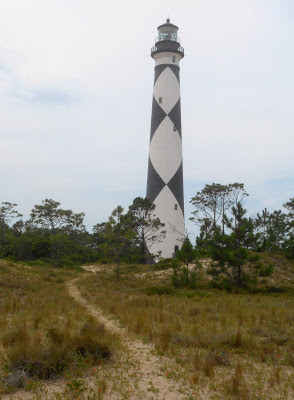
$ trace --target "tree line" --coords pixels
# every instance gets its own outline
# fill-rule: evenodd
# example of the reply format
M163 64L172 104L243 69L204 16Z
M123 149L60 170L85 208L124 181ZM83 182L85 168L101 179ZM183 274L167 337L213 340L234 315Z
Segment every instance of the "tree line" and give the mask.
M85 214L63 209L58 201L47 199L32 208L29 220L24 221L15 203L3 202L0 208L0 257L18 261L26 261L50 264L55 266L76 265L92 262L116 262L118 277L120 262L133 263L145 263L147 258L146 245L162 241L165 235L165 225L154 215L155 205L146 198L136 197L126 212L120 205L114 209L107 221L94 225L91 233L86 230L84 223ZM265 252L282 254L290 259L294 259L294 197L285 203L282 210L269 211L265 208L252 217L248 217L245 205L248 195L242 183L225 184L209 183L190 200L194 209L191 219L198 227L199 231L195 246L189 245L198 257L207 256L216 261L213 273L218 274L229 266L236 282L240 285L244 280L243 266L250 261L254 262L255 253ZM187 234L184 248L190 242Z
M71 210L62 209L60 203L52 199L46 199L32 209L28 220L24 221L16 203L2 202L0 209L0 257L16 261L27 261L52 265L58 267L79 265L86 263L99 261L105 263L112 261L117 261L117 274L119 274L119 265L120 261L135 263L146 263L146 246L161 240L165 236L164 226L154 214L155 206L148 198L136 197L125 213L121 206L117 206L113 211L106 222L98 223L94 226L91 233L86 230L84 223L85 213L75 213Z

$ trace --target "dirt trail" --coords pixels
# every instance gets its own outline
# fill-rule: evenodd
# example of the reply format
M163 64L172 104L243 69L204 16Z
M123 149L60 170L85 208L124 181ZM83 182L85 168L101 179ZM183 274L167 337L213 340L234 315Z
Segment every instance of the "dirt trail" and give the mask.
M105 316L100 309L89 304L81 295L75 284L75 280L68 283L69 293L74 299L85 307L89 313L95 317L99 322L103 323L108 330L120 336L129 362L133 368L133 375L137 380L131 385L134 392L128 398L132 400L144 399L177 400L187 399L189 397L183 394L183 390L179 384L167 378L164 373L164 362L158 357L152 354L153 345L144 343L133 336L124 328L120 327L118 323ZM123 399L121 395L116 396L112 393L109 398L106 393L105 399L108 398L112 400L117 399ZM121 357L125 356L122 353Z
M172 379L166 377L167 366L164 357L158 357L154 355L154 346L151 344L147 344L138 339L126 329L120 326L118 322L104 315L101 309L91 304L82 296L75 283L79 279L75 279L66 283L70 295L90 313L95 318L104 325L106 329L120 337L123 350L116 354L114 366L104 373L107 380L107 389L103 396L103 400L187 400L191 391L186 385L180 384ZM65 382L62 378L58 380L45 382L39 390L37 395L32 392L24 390L20 390L12 394L0 395L0 400L13 400L19 399L23 400L42 399L47 400L60 399L64 394ZM90 376L86 379L89 386L95 388L94 378ZM93 266L87 266L86 270L96 273L101 269Z

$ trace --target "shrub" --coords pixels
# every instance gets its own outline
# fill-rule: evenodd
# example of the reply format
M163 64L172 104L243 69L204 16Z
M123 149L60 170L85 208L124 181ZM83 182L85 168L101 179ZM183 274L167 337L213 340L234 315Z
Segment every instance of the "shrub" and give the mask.
M7 352L8 366L10 372L7 377L6 386L23 386L28 378L48 379L61 374L73 363L79 362L80 358L96 362L102 359L106 359L110 358L112 353L110 344L105 338L105 330L104 326L98 323L92 318L88 318L78 332L74 333L70 333L63 327L52 327L47 331L46 340L41 341L36 338L30 339L25 328L18 328L4 336L3 343L6 347ZM19 374L21 370L24 374Z
M273 263L271 263L267 265L262 265L259 272L259 276L262 277L268 277L272 275L274 267Z
M163 259L161 260L152 266L153 270L157 271L164 270L172 268L174 261L174 259Z

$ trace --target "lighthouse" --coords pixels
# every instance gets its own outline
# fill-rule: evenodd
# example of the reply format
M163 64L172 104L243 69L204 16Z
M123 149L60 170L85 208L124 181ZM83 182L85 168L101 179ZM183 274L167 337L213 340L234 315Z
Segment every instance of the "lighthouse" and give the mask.
M155 67L150 137L147 188L147 196L155 205L155 216L159 218L161 222L165 224L164 228L166 232L165 237L161 242L155 242L150 245L146 244L151 255L159 255L164 258L172 258L181 247L185 233L184 208L183 177L182 139L181 120L180 85L180 62L184 55L184 50L178 37L178 27L168 20L158 27L158 36L151 50L151 56L155 62Z

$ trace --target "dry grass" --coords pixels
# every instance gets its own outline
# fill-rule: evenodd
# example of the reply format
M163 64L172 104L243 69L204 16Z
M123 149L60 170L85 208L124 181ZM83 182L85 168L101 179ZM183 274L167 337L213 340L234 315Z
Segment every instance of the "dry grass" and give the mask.
M70 371L75 371L77 376L81 376L86 369L104 359L109 359L113 351L115 341L113 337L86 312L84 308L74 302L65 287L65 281L79 275L76 271L47 269L34 267L28 268L10 263L0 261L0 393L12 392L18 388L30 386L33 381L62 377Z
M97 304L107 313L119 319L122 324L145 341L153 343L158 355L166 356L167 363L161 372L172 381L183 382L191 387L189 400L229 399L249 400L292 400L294 396L294 298L291 291L274 290L271 294L262 291L251 294L247 292L235 293L209 289L209 281L205 279L205 270L198 276L198 290L174 289L170 283L170 270L154 271L152 267L138 266L122 267L121 281L117 282L111 265L99 269L96 274L76 271L21 266L0 261L0 357L2 361L0 371L0 391L12 392L18 387L24 387L32 391L41 379L63 377L66 390L52 399L101 399L111 393L121 393L121 399L129 397L131 392L129 383L121 372L128 361L115 359L111 365L95 368L101 359L107 359L118 349L117 338L112 336L87 313L84 307L77 304L68 294L66 284L70 279L81 278L77 283L84 297L92 304ZM283 288L291 286L293 265L278 257L267 261L279 266L270 277L261 277L259 288L274 287ZM33 399L51 399L43 392ZM90 389L85 377L90 376L93 384ZM149 392L153 393L156 389L150 384Z
M82 293L93 303L99 304L107 313L115 315L129 330L154 343L158 354L170 357L172 366L168 369L174 368L174 377L190 381L199 399L237 398L242 399L294 399L294 386L291 382L294 376L293 360L294 340L294 298L292 294L268 294L230 293L214 290L201 289L192 291L172 289L168 279L154 277L153 272L141 269L144 273L144 279L140 278L139 271L123 273L120 282L116 281L110 267L80 282ZM178 370L177 365L183 368Z

